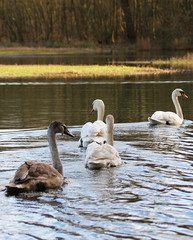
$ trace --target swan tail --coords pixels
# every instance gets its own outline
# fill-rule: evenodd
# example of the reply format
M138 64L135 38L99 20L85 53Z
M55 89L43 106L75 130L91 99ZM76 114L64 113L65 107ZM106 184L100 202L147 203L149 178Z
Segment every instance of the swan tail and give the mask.
M99 161L95 160L97 161L90 161L89 163L89 160L86 164L86 168L87 167L90 169L100 169L106 167L106 166L103 161Z
M97 160L98 159L89 161L86 162L86 167L88 167L90 169L99 169L103 168L116 167L120 165L121 165L122 162L119 156L118 162L116 162L112 160L101 159Z
M167 124L166 121L162 120L152 119L154 118L148 117L148 121L151 122L149 123L153 125L158 124Z
M16 195L20 193L25 191L25 190L21 184L17 184L17 185L13 183L8 184L10 185L4 186L6 187L6 191L8 195Z

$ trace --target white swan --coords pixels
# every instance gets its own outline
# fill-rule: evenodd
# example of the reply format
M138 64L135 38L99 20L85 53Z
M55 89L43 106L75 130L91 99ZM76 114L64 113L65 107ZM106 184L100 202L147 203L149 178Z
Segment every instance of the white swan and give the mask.
M113 134L114 122L114 118L111 114L106 117L107 129L107 143L99 144L95 142L94 142L88 145L86 152L86 156L85 163L86 167L90 168L91 169L98 169L108 167L115 167L121 165L122 161L117 151L113 146Z
M44 190L48 188L54 188L62 186L64 182L63 169L61 161L59 155L58 151L55 137L56 133L60 133L70 135L68 136L74 137L69 131L65 125L58 121L54 121L49 125L47 134L48 138L49 146L52 158L53 163L53 167L50 166L44 163L39 163L31 161L27 161L18 168L13 179L10 184L6 186L7 192L11 194L14 193L14 194L25 191L39 191Z
M158 124L175 125L180 125L182 124L184 120L182 111L181 107L179 103L178 97L181 96L188 98L188 97L184 92L182 89L176 88L172 93L172 100L174 104L176 111L176 113L172 112L157 111L153 113L154 114L150 117L148 117L148 121L152 124Z
M83 126L81 130L81 136L79 140L79 147L84 147L86 148L91 142L95 142L102 143L105 141L106 141L106 125L103 121L104 116L105 108L104 102L100 99L96 99L92 104L92 108L91 112L97 111L97 121L93 122L94 123L88 122L85 124Z

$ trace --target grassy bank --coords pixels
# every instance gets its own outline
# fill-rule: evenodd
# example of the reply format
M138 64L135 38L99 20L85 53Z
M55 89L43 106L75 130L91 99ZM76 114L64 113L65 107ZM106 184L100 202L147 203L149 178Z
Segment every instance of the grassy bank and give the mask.
M93 78L108 77L124 77L136 75L144 75L159 74L170 73L174 70L156 68L152 67L134 67L126 66L104 65L103 66L97 65L78 65L73 66L67 65L0 65L0 79L13 78L11 79L18 78L39 78L43 77L48 78L56 78L58 77L66 79L71 78L88 78L95 77Z
M155 64L159 64L159 65L161 64L172 65L176 66L175 65L181 66L186 65L192 65L193 67L193 53L188 53L183 57L179 58L173 57L168 60L158 60L152 62Z
M138 75L145 75L160 74L171 73L176 72L176 70L168 69L164 69L157 67L166 64L172 66L178 65L179 66L187 65L188 64L193 66L193 54L190 53L182 58L172 58L168 60L162 60L142 61L122 62L118 62L119 65L107 65L103 66L97 65L81 65L77 66L61 65L0 65L0 80L4 82L4 79L30 79L30 81L35 80L38 78L48 78L52 79L57 78L63 79L82 78L99 78L103 77L116 78L121 78L129 76ZM0 55L4 56L17 55L44 55L65 54L94 53L98 53L102 52L111 53L111 48L96 48L92 49L80 48L40 48L16 47L14 48L0 48ZM114 51L119 50L117 49L115 48Z

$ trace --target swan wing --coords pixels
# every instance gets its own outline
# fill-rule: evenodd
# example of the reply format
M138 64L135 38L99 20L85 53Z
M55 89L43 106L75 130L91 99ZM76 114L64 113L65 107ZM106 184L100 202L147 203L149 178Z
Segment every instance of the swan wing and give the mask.
M17 183L21 183L27 181L29 177L29 174L31 166L32 166L36 163L35 162L29 161L27 162L26 162L19 167L16 172L14 177L13 182L17 184Z
M91 127L93 123L89 122L85 123L87 124L84 124L81 130L81 138L87 137L89 134L89 130Z
M149 120L150 124L154 125L159 124L167 124L163 121L158 120L151 118L153 117L148 117L148 122Z
M81 130L81 138L87 137L90 136L95 136L100 135L106 137L106 125L103 121L99 120L95 121L94 123L88 122L85 124L83 126Z
M165 112L164 117L165 115L166 124L173 125L179 125L183 123L183 119L180 118L176 113L172 112Z
M166 112L160 111L156 111L152 116L148 118L149 122L152 124L160 124L175 125L179 125L183 123L183 119L180 118L176 113L172 112Z
M46 164L42 163L37 163L30 161L28 161L21 165L16 172L14 179L14 182L17 183L22 183L26 181L37 179L42 180L48 179L52 177L54 177L58 175L58 171L52 167Z

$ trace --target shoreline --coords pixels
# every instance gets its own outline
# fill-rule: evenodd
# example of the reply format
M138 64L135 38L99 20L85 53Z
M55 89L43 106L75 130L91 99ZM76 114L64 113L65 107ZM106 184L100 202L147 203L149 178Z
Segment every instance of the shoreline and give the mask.
M188 53L182 58L171 58L167 60L156 60L152 59L152 61L122 61L109 65L61 65L57 64L41 65L34 64L30 65L6 65L4 64L0 65L0 82L14 82L15 80L29 82L29 80L34 82L37 81L44 82L46 78L52 81L56 80L64 81L69 79L73 79L77 80L78 78L84 80L93 79L97 79L101 80L101 78L112 79L120 79L133 76L142 76L166 74L170 74L187 71L184 69L184 65L193 66L193 53ZM35 47L0 47L0 56L6 57L9 56L30 56L55 55L98 54L113 54L119 51L119 53L124 50L130 53L134 51L123 45L117 46L105 46L93 48L78 48L74 47L66 48L57 48Z

